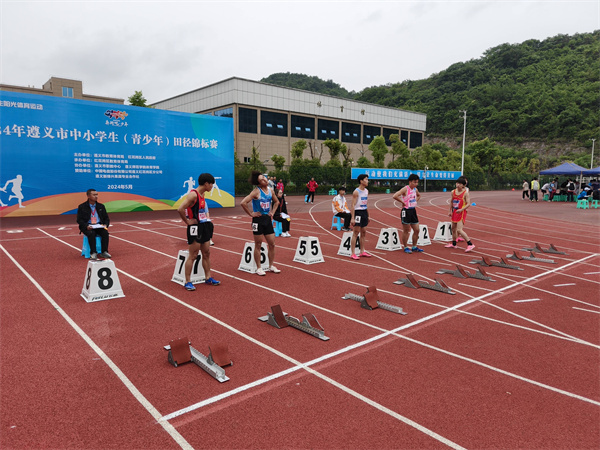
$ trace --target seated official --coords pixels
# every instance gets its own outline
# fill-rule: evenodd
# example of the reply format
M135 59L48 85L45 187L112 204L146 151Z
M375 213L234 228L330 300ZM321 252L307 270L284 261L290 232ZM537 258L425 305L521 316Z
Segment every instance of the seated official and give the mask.
M289 232L290 226L290 216L288 215L286 202L285 197L281 189L276 189L275 192L277 197L279 201L279 204L273 215L273 220L282 223L282 230L281 237L291 237Z
M77 222L79 226L80 232L87 236L90 248L90 260L97 260L99 256L103 258L112 258L108 252L109 236L108 229L110 222L105 206L97 201L98 197L98 192L94 189L88 189L86 192L88 200L78 206L77 217ZM98 255L98 249L96 247L96 236L100 236L101 240L101 248L102 252Z
M344 219L343 231L350 231L351 213L347 207L347 203L345 198L346 188L342 186L338 189L338 193L333 199L332 204L332 208L334 215L340 217Z

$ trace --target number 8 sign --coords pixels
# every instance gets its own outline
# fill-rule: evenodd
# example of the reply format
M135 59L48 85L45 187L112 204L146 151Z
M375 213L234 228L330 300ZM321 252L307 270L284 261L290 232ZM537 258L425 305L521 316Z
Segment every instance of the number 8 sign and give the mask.
M110 259L99 261L89 261L86 271L83 288L81 294L82 298L88 303L115 298L124 297L114 262Z

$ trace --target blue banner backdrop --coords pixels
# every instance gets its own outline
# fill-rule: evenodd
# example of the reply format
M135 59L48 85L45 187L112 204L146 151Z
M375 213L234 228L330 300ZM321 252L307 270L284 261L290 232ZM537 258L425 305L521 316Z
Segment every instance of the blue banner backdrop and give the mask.
M351 175L352 179L356 179L361 174L367 174L371 180L398 180L407 179L412 174L417 174L421 180L426 177L429 180L457 180L460 176L460 171L419 170L397 169L351 168Z
M0 216L49 215L72 213L79 203L85 200L85 191L90 187L100 192L99 201L106 204L109 211L129 211L145 209L176 209L183 196L197 185L198 174L209 171L216 179L215 188L206 196L210 207L234 206L234 176L233 119L226 118L47 96L0 91Z

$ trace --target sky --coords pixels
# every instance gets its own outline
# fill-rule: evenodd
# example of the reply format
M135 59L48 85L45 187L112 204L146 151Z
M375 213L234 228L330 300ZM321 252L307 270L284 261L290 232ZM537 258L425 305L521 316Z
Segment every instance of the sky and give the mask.
M206 86L234 76L257 81L277 72L300 73L332 81L351 91L359 91L367 87L427 78L456 63L481 58L486 50L505 43L516 44L531 39L542 40L560 34L572 35L600 29L600 0L480 1L260 1L88 1L0 0L0 83L40 88L51 76L81 80L85 94L122 98L126 100L136 91L142 91L149 104Z

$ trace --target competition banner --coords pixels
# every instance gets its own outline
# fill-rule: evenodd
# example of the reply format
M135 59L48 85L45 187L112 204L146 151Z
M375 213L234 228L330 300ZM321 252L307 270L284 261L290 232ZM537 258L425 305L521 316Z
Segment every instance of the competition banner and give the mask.
M351 176L354 180L361 174L367 174L371 180L390 180L407 179L412 174L417 174L420 179L428 178L426 180L457 180L460 176L460 171L420 170L394 169L384 169L362 168L351 168Z
M92 188L99 192L99 201L106 205L108 212L176 209L189 191L197 187L198 174L205 172L211 173L216 180L213 190L205 196L209 207L234 207L234 172L233 119L226 118L48 96L0 91L0 217L71 214L76 212L78 205L86 200L85 190Z

